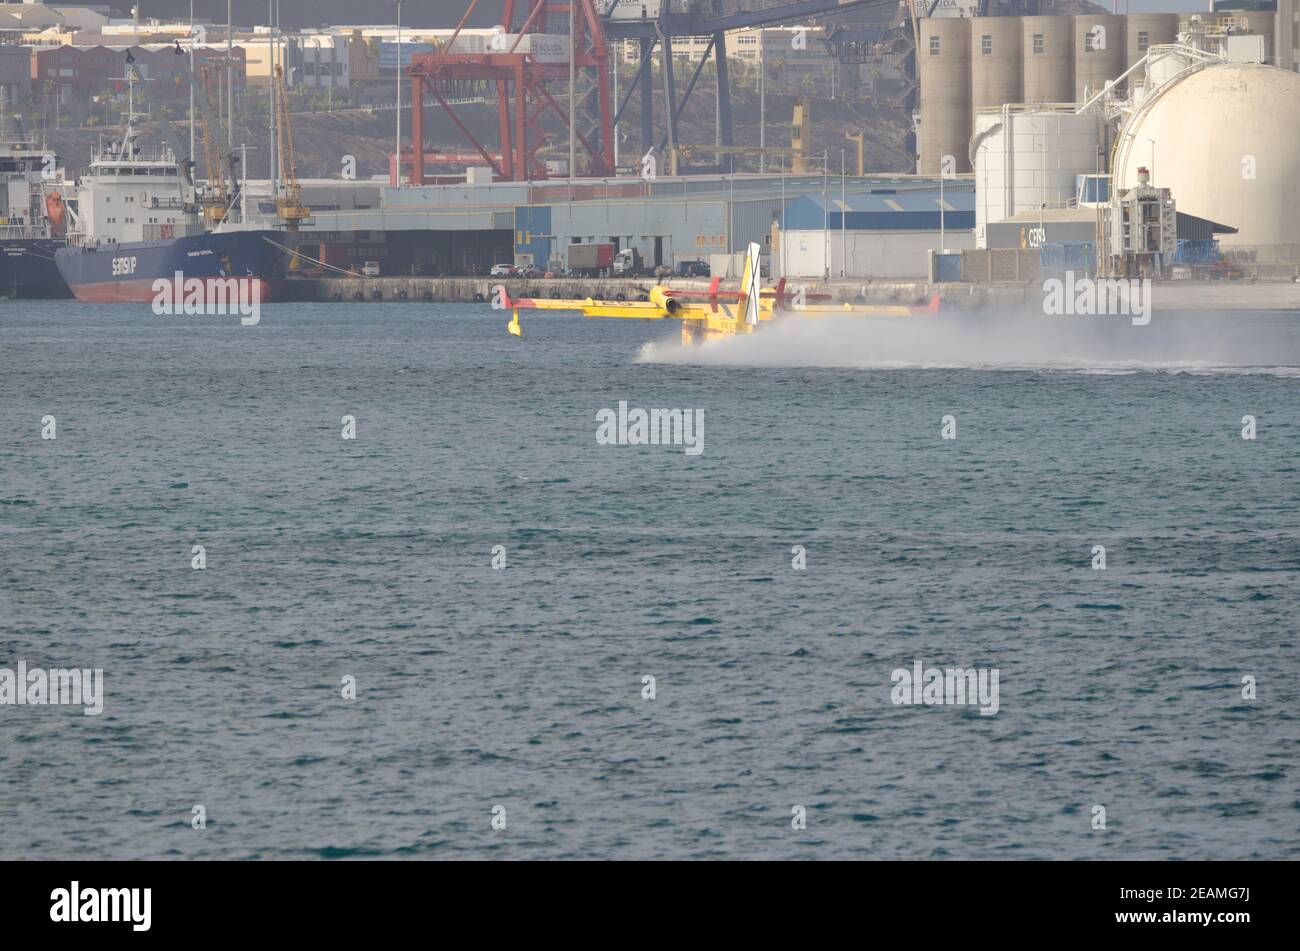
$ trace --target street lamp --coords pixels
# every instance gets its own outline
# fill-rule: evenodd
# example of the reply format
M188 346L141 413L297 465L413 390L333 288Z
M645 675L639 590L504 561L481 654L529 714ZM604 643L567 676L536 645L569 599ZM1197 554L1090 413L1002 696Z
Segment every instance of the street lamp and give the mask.
M940 239L940 253L944 252L946 243L945 222L945 216L946 206L944 192L945 168L943 147L941 143L939 147L941 157L940 166L940 172L939 195L941 232Z
M829 227L828 171L828 150L823 149L823 201L824 217L823 222L824 242L823 246L824 260L824 280L829 282L830 270Z
M401 153L402 119L402 26L401 16L403 0L395 0L397 8L397 45L396 76L396 138L395 161L395 184L400 187L401 183Z
M845 278L847 269L847 247L846 224L847 211L846 194L845 159L845 150L841 148L841 270L841 278Z

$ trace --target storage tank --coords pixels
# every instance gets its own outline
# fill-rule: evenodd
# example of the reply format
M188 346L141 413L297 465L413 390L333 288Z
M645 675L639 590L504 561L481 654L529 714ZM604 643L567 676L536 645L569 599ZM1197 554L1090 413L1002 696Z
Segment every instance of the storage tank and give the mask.
M1073 25L1071 18L1063 16L1033 16L1022 18L1023 101L1028 104L1074 102Z
M1075 194L1077 175L1098 172L1103 118L1093 111L1079 115L1068 109L1002 109L977 112L972 146L976 186L976 247L986 247L986 225L1008 219L1021 212L1041 208L1065 208Z
M1125 60L1125 17L1112 15L1080 15L1073 17L1074 93L1076 101L1082 102L1102 89L1106 81L1114 79L1123 73Z
M1275 36L1276 28L1276 12L1233 11L1231 15L1237 23L1244 22L1247 32L1263 35L1265 39L1265 52L1266 62L1275 64L1276 56Z
M1295 209L1295 183L1300 180L1300 138L1293 133L1300 124L1300 74L1265 64L1220 64L1188 73L1135 110L1120 133L1115 155L1116 191L1135 186L1139 165L1151 169L1151 185L1170 188L1179 211L1238 228L1240 233L1218 238L1225 245L1300 245L1300 218Z
M1150 92L1158 89L1162 84L1171 80L1186 69L1199 64L1200 60L1186 53L1180 48L1158 53L1147 64Z
M921 34L918 56L920 128L918 138L918 171L922 174L938 174L942 169L944 155L954 156L954 172L970 172L968 148L971 130L970 61L970 18L925 18L920 22Z
M1171 44L1177 41L1179 18L1178 14L1132 14L1127 16L1125 46L1126 50L1125 69L1130 68L1142 60L1150 46ZM1128 76L1128 88L1132 89L1144 82L1145 68L1139 68Z
M1275 23L1275 30L1279 24L1293 24L1291 30L1281 29L1276 32L1273 64L1283 68L1295 68L1295 30L1294 26L1296 6L1294 0L1277 0L1277 19Z
M1005 103L1019 103L1023 101L1022 28L1018 17L986 17L971 20L971 89L973 110L991 107L999 107Z

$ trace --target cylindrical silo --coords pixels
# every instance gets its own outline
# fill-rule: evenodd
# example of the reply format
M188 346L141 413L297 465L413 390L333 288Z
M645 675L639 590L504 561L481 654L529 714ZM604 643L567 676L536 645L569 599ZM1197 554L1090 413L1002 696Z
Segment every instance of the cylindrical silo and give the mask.
M921 21L921 36L918 54L920 126L918 140L918 171L922 174L937 174L944 170L944 155L953 156L952 172L970 172L968 148L972 127L970 84L970 18L926 18Z
M1153 91L1170 80L1187 68L1195 64L1197 60L1191 55L1183 51L1183 47L1177 47L1167 52L1161 52L1154 55L1147 65L1147 72L1150 79L1150 87Z
M1178 14L1131 14L1127 16L1125 45L1126 49L1125 69L1130 68L1144 58L1150 46L1173 44L1177 39L1179 20ZM1142 84L1145 76L1145 70L1140 68L1128 76L1128 88L1133 89Z
M1071 18L1064 16L1033 16L1021 18L1023 61L1023 101L1030 104L1074 102L1073 37L1073 24Z
M1075 100L1081 102L1100 91L1108 80L1113 80L1123 73L1125 68L1125 17L1112 15L1079 15L1073 17L1073 44L1075 84Z
M1022 33L1019 17L986 17L971 19L971 89L973 109L999 107L1006 103L1021 103L1023 94Z

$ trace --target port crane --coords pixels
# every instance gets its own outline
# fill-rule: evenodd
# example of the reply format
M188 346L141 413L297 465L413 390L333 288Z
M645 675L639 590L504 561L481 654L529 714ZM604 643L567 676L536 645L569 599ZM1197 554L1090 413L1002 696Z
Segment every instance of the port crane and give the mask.
M214 69L226 63L225 59L213 59L199 67L200 77L187 67L179 70L186 77L193 91L197 115L192 117L200 133L204 158L207 187L201 191L195 184L196 203L200 206L204 220L214 225L225 218L238 192L238 186L234 168L235 161L232 153L221 148L219 143L226 138L226 129L212 96ZM181 166L190 170L192 183L193 156L187 156ZM173 146L173 150L179 155L184 153ZM220 85L219 75L216 84Z
M277 63L274 72L274 81L276 85L276 138L279 166L279 192L275 197L276 209L280 225L290 232L297 232L301 225L310 222L310 210L303 205L301 190L297 177L290 110L283 77L283 67Z
M898 0L795 0L746 11L734 0L662 0L657 4L628 4L613 0L571 0L541 0L500 0L502 34L496 47L480 52L456 43L467 20L483 2L471 0L456 29L439 51L414 55L405 75L412 81L411 184L424 184L424 102L431 97L500 179L519 181L547 178L547 168L537 153L547 142L538 120L547 113L558 114L567 130L570 117L547 86L568 81L582 113L572 134L586 157L589 175L614 175L613 130L635 92L640 91L643 149L652 147L654 129L654 79L649 65L657 46L660 50L667 130L659 151L679 146L678 121L696 85L704 63L712 57L717 67L721 147L734 145L725 37L727 31L802 21L814 16L896 4ZM493 149L478 140L447 101L467 88L495 86L499 145ZM612 44L626 39L640 44L640 65L620 103L614 103L610 88L609 64ZM678 102L672 39L707 35L710 43ZM537 36L568 42L566 26L572 11L573 56L556 57L539 54Z
M417 186L425 182L424 105L426 97L432 98L500 179L521 181L547 178L547 167L538 154L547 141L538 121L545 113L559 114L567 130L570 124L569 110L562 107L548 86L562 82L569 83L571 95L584 82L592 88L597 104L596 123L572 130L577 145L587 156L589 174L614 175L608 51L603 22L596 9L597 0L500 0L502 31L485 51L471 51L466 41L457 46L463 27L481 0L471 0L463 18L440 51L414 55L406 74L412 82L412 140L409 181ZM493 149L480 142L461 119L448 99L459 95L468 85L494 85L497 103L499 146ZM552 29L571 25L562 35Z
M415 55L405 73L412 83L412 145L398 157L398 169L409 163L411 184L425 183L424 102L432 98L500 180L522 181L547 178L547 167L538 154L548 141L538 122L547 113L559 114L567 130L570 116L547 87L553 83L568 82L582 119L571 132L586 156L588 175L613 175L613 130L622 118L634 94L639 93L641 148L662 153L680 146L678 124L707 61L713 60L717 72L718 148L735 146L725 34L730 31L803 22L815 17L850 13L875 7L895 8L899 0L763 0L760 9L750 9L754 0L562 0L500 0L501 46L478 52L457 41L471 15L488 2L471 0L449 41L436 52ZM905 69L915 87L915 40L918 17L935 11L939 0L905 0L911 28L834 31L825 41L835 59L849 63L869 46L883 41L905 43ZM482 144L453 108L451 100L468 89L493 88L497 104L498 146ZM625 41L639 44L639 66L620 98L611 96L608 68L613 45ZM673 42L682 37L708 37L707 45L679 99ZM558 59L536 54L533 38L540 36L568 42L562 30L572 13L574 53ZM655 142L655 80L651 64L657 49L662 85L664 134ZM1012 11L1035 11L1040 0L1001 0ZM914 87L898 103L910 109L914 102ZM981 12L998 0L981 0Z
M222 148L221 142L230 137L213 97L213 87L220 88L221 78L217 70L231 62L223 58L213 58L199 68L200 77L188 69L180 70L188 79L195 94L196 124L200 133L208 185L206 190L194 189L204 218L212 225L225 219L239 194L240 188L235 171L236 160L232 152ZM273 77L276 95L275 125L281 187L274 197L279 226L296 233L303 224L310 223L310 209L304 206L297 176L289 101L285 89L282 65L276 65ZM192 160L188 158L186 167L192 168Z
M811 152L811 100L805 96L795 102L791 126L791 147L689 145L677 147L669 152L669 173L674 176L690 171L684 165L692 154L725 155L755 155L790 158L791 173L800 174L808 171Z
M654 143L654 79L651 72L652 57L658 46L665 107L665 133L657 148L675 149L679 143L678 122L696 86L704 64L712 58L717 74L719 137L721 147L734 146L730 83L725 35L729 31L804 22L815 16L896 5L898 0L793 0L757 9L743 9L741 4L714 0L710 4L696 0L660 0L656 16L649 16L650 8L644 4L620 4L615 0L606 0L605 34L611 39L633 41L639 43L639 66L614 113L614 124L619 122L634 92L640 91L641 146L648 150ZM678 101L673 39L681 37L709 37L706 47Z
M202 78L201 88L195 88L195 101L199 110L198 123L205 163L205 174L210 192L206 199L200 201L205 219L215 222L223 218L236 190L232 156L222 151L219 142L226 137L226 131L218 110L212 101L213 75L211 66L205 65L201 68Z

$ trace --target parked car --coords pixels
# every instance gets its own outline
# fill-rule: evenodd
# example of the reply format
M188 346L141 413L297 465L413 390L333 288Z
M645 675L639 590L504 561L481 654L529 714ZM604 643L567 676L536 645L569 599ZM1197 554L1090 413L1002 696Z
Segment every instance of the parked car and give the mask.
M514 275L523 278L532 278L540 276L541 272L539 268L533 265L524 265L516 268Z
M492 266L490 272L490 276L499 277L506 277L515 276L517 271L514 265L508 264L497 264Z
M361 270L362 275L366 277L375 277L380 276L380 264L376 261L367 261L363 263Z

